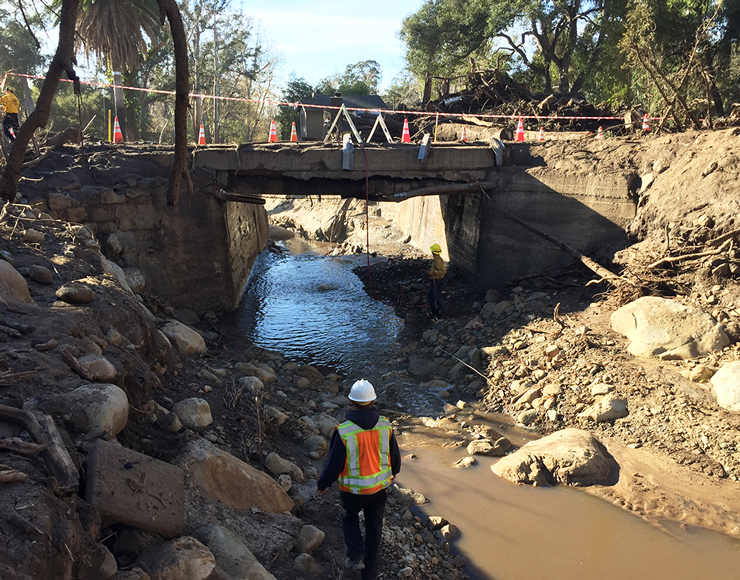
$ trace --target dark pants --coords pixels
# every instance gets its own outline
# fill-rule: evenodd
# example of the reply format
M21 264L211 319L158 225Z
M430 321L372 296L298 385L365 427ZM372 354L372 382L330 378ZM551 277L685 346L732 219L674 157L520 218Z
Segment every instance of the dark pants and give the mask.
M441 297L443 281L432 279L430 282L427 297L431 313L434 317L440 312L442 304L441 303Z
M6 114L3 120L3 130L5 135L11 142L15 140L15 137L19 131L18 114L16 113L6 113ZM14 137L10 131L11 126L16 135Z
M373 580L377 577L379 565L379 557L385 505L388 493L386 488L374 494L366 495L357 495L346 492L341 492L341 502L344 509L342 516L342 523L347 557L354 560L364 556L365 569L361 572L363 580ZM365 537L364 544L359 523L359 511L364 511L365 525Z

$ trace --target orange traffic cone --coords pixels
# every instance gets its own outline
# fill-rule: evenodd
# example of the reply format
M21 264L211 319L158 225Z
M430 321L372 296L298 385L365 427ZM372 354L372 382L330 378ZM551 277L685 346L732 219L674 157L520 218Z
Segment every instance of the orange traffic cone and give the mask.
M276 142L278 141L277 137L275 120L273 119L271 122L269 134L269 142Z
M602 126L599 126L597 135L597 139L603 139L603 133Z
M542 126L539 131L538 140L539 142L543 142L545 140L544 135L544 129Z
M462 134L460 140L462 142L467 142L467 136L465 127L463 127L462 132Z
M123 137L117 116L115 117L114 126L114 140L113 138L114 143L123 143Z
M410 143L411 141L409 127L407 118L405 118L404 121L402 136L401 141L403 143Z
M518 122L515 139L516 141L521 142L525 141L523 125L523 123L521 117L518 121Z
M291 142L297 142L298 138L295 123L294 121L292 124L290 139Z
M645 114L643 118L643 120L642 129L649 132L650 130L648 119L648 114Z
M204 128L203 124L201 124L200 127L198 142L199 145L205 145L206 143Z

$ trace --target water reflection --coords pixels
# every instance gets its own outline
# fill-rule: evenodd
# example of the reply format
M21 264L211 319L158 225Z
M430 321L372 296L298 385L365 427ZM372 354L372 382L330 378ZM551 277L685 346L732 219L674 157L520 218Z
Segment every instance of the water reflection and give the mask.
M238 311L237 324L257 346L282 352L287 358L352 375L356 373L372 373L373 369L390 361L398 347L396 339L403 322L394 315L392 308L370 298L363 289L361 281L351 270L360 262L358 257L324 257L315 253L287 254L280 255L264 251L256 261L244 296Z

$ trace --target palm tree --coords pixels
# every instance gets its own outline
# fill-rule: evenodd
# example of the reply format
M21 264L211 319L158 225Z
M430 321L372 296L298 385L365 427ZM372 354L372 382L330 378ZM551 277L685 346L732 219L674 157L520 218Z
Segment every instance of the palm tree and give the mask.
M79 47L89 57L94 56L113 73L115 85L121 85L120 71L132 71L140 65L140 55L146 53L147 45L147 38L152 39L160 30L160 13L157 0L81 0L80 10L78 14L77 29L81 42ZM115 109L123 135L126 136L125 109L122 89L115 89Z

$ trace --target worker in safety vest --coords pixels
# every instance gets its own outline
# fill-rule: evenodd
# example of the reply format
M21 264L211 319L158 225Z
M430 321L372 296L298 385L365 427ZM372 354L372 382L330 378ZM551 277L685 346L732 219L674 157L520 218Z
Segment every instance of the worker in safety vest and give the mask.
M363 580L376 580L378 573L384 511L389 486L401 467L400 451L390 423L386 417L380 415L373 405L376 395L373 384L363 379L353 383L348 397L352 405L352 410L346 414L346 421L337 426L332 437L328 456L317 485L317 493L322 496L332 484L338 480L343 511L342 521L346 550L345 568L361 570ZM364 511L365 527L364 544L359 522L359 511Z
M446 274L446 270L444 262L441 256L441 249L440 245L435 243L430 247L433 257L429 273L431 279L430 282L427 296L431 315L435 320L441 316L441 299L443 280Z
M13 142L19 129L18 115L19 107L19 101L10 88L6 88L6 94L2 97L0 97L0 106L4 107L5 115L3 121L3 127L4 133L9 140Z

